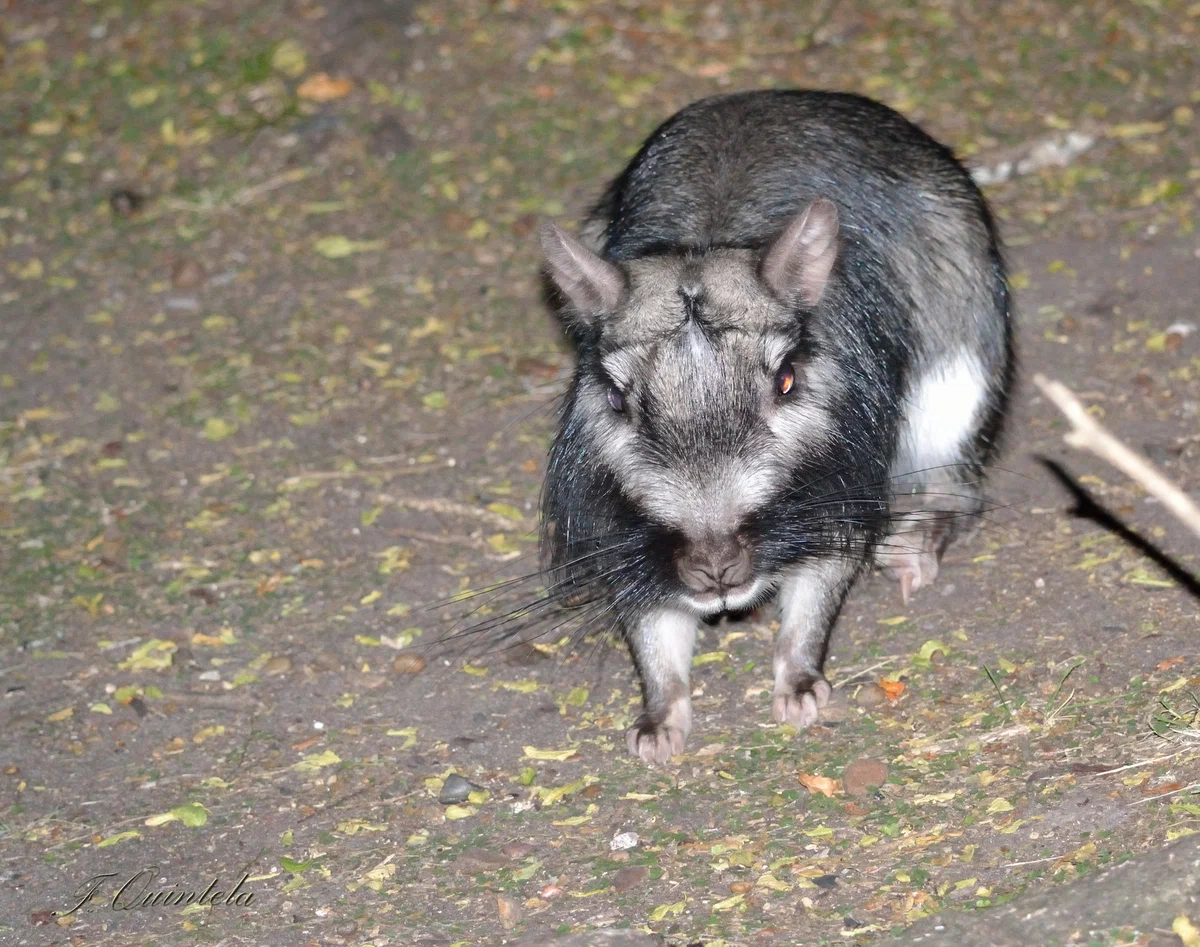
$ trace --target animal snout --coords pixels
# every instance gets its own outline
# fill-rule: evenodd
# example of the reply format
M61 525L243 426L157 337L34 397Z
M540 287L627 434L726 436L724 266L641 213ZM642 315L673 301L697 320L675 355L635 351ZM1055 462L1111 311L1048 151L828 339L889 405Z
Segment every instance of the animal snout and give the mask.
M695 592L705 593L722 592L742 585L752 577L752 557L749 548L735 535L721 538L711 538L690 544L678 564L680 576L685 584Z

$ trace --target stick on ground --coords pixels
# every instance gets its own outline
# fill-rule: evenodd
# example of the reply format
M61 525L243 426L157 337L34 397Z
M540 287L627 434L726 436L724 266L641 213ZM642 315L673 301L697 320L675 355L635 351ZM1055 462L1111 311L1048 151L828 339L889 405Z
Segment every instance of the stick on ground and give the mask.
M1061 382L1046 379L1042 374L1036 374L1033 380L1038 387L1059 409L1071 424L1073 429L1063 437L1068 445L1089 451L1112 465L1134 480L1165 505L1172 513L1198 536L1200 536L1200 508L1178 487L1163 475L1146 459L1129 448L1114 437L1091 416L1071 390Z

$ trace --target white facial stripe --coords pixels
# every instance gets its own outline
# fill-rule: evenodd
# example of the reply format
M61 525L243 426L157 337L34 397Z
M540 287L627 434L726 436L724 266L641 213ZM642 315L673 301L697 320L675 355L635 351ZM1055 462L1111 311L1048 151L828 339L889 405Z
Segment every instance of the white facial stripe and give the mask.
M776 371L790 351L791 344L789 339L783 336L775 335L765 335L762 339L763 363L769 371Z
M636 367L641 353L630 349L620 349L605 355L601 360L602 367L615 384L623 391L628 391L636 374Z
M773 467L728 458L704 471L683 471L650 469L637 465L626 469L629 477L625 482L639 501L655 519L679 529L690 537L699 538L706 534L726 535L737 530L747 515L763 506L769 497L777 481Z

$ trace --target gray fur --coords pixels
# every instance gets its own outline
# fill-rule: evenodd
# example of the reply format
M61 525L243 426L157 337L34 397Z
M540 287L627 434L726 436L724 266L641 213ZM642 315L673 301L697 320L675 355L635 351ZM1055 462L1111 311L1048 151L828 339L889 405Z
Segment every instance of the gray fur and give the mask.
M775 718L803 726L813 722L829 691L821 673L831 629L852 583L872 558L902 581L904 595L933 579L943 550L982 509L982 481L1004 423L1014 363L1007 285L994 225L980 193L948 151L892 110L861 97L817 92L753 92L702 100L663 123L605 193L575 240L551 225L543 233L549 273L563 294L562 322L578 348L579 363L551 455L545 493L546 550L560 590L596 589L624 630L644 685L645 713L630 733L630 748L651 763L677 753L691 720L686 673L691 644L679 623L751 608L779 590L783 612L776 666Z

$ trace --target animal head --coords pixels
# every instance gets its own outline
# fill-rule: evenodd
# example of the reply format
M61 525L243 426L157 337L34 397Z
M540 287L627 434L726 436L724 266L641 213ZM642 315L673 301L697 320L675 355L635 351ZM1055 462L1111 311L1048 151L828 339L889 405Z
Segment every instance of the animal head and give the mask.
M541 236L550 275L566 302L559 316L580 353L571 409L575 452L569 463L597 466L619 491L624 504L652 528L656 551L642 556L663 563L664 581L700 614L750 607L768 587L783 557L779 543L771 543L771 502L796 487L796 473L830 438L829 398L838 385L832 360L822 354L808 317L827 297L839 248L837 210L833 204L819 199L791 220L764 250L718 248L647 256L623 263L608 261L556 226L548 223Z

